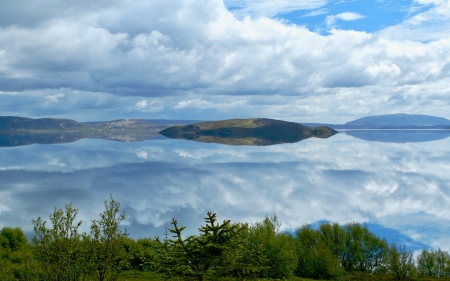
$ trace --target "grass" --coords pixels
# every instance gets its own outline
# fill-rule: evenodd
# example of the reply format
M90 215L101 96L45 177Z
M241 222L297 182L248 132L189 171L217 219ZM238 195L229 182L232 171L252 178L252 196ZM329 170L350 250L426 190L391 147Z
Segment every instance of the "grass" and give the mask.
M392 276L387 274L370 274L357 272L346 274L335 279L337 281L393 281L397 280ZM130 271L126 271L120 275L118 281L165 281L159 276L153 272ZM404 280L411 281L450 281L450 277L443 277L439 278L433 277L409 277ZM312 279L296 277L295 276L285 280L272 280L275 281L322 281L320 280ZM268 281L270 280L264 279L252 279L255 281ZM229 277L222 280L225 281L233 281ZM206 277L204 281L209 281ZM179 281L174 279L172 280ZM221 279L217 280L221 281Z

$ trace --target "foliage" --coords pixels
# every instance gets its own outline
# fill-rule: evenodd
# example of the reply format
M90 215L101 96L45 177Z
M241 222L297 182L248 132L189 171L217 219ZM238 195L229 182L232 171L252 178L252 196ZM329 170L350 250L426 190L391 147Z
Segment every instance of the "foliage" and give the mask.
M437 277L450 276L450 255L446 252L440 249L436 250L423 250L417 257L417 270L419 276L426 276Z
M344 241L345 248L342 263L343 268L347 271L353 271L353 270L370 273L379 272L383 270L383 260L388 250L388 245L386 239L380 239L368 230L367 226L364 226L358 223L350 223L345 226L345 243Z
M83 235L86 251L87 262L86 264L87 274L99 281L110 280L116 280L119 274L129 266L129 260L133 257L125 250L125 239L127 234L120 229L120 223L126 219L124 213L119 214L120 204L114 200L111 195L110 201L105 201L105 209L100 215L100 220L91 220L90 235Z
M116 280L118 275L128 266L131 254L126 251L124 240L127 234L120 230L119 224L125 219L124 213L119 214L120 204L111 197L109 201L105 201L105 209L98 220L92 220L90 234L80 233L78 230L82 222L75 222L78 211L69 204L65 206L65 210L56 208L50 217L51 227L47 227L46 222L40 218L33 220L35 235L33 239L33 248L36 261L43 270L45 280L71 280L78 281L82 278L92 280Z
M20 228L3 227L0 231L0 281L25 280L29 281L56 280L97 280L101 281L130 280L134 275L140 281L144 275L153 280L173 278L179 280L199 280L209 279L226 281L236 279L260 278L300 280L304 277L316 279L355 280L436 280L450 280L450 254L442 250L423 250L417 257L417 268L412 253L404 246L388 245L385 239L381 239L369 231L366 226L356 223L350 223L342 226L336 223L321 224L317 229L306 225L297 230L294 236L280 231L280 224L276 215L250 225L226 220L221 223L217 222L216 214L207 213L206 224L199 228L199 234L183 237L182 233L185 227L179 227L177 221L173 219L172 237L166 236L164 240L146 238L135 240L128 238L126 231L121 230L120 225L125 219L124 213L119 213L120 204L111 197L109 201L105 201L105 209L97 220L91 220L90 233L79 233L81 222L76 219L78 212L70 203L63 209L55 208L50 217L49 227L40 217L33 221L35 235L30 245ZM124 270L132 268L136 270L121 276Z
M333 252L333 249L337 249L335 243L336 242L334 238L329 236L327 230L323 229L319 231L313 229L308 225L306 225L296 231L297 249L298 261L295 273L297 276L306 277L317 279L328 279L334 277L340 273L338 257L342 253L338 252ZM321 232L325 230L325 234Z
M77 231L82 222L74 222L78 213L78 209L73 208L71 203L65 206L65 211L61 209L56 208L50 218L51 224L51 228L47 228L46 223L39 216L37 220L32 220L34 227L35 235L33 241L36 258L44 272L47 280L69 280L78 281L84 270L84 258L82 240L81 242L82 235Z
M22 230L18 227L14 228L8 227L4 227L0 232L0 247L14 251L20 250L23 246L27 245L28 242L26 237Z
M320 225L318 229L314 229L307 225L296 231L298 262L295 275L314 278L332 278L338 276L344 270L348 272L357 271L371 273L380 273L384 272L385 267L384 263L388 248L387 240L379 238L369 231L367 227L357 223L350 223L344 226L334 223L325 223Z
M158 253L153 263L157 268L158 272L162 273L166 279L173 277L188 278L194 278L202 281L205 276L210 276L214 274L220 275L244 273L259 270L259 268L246 263L247 254L240 238L241 233L245 230L247 226L242 224L231 224L229 220L224 220L222 224L217 222L216 214L209 212L205 218L206 225L199 228L200 234L197 236L191 235L183 240L182 232L185 228L184 226L180 227L175 219L172 220L173 228L168 230L173 234L173 239L166 239L162 242L157 236L156 241L158 245L157 249Z
M398 280L404 280L405 278L413 275L415 270L414 263L413 255L411 251L407 251L405 246L401 247L401 246L397 247L397 246L394 242L390 247L386 257L387 261L387 271L391 274Z
M293 275L297 264L297 254L295 250L295 240L291 235L279 232L280 227L281 225L276 215L271 217L266 216L264 220L251 225L248 229L246 234L247 244L256 245L262 247L262 252L266 258L262 265L264 267L260 274L260 277L269 278L287 278Z

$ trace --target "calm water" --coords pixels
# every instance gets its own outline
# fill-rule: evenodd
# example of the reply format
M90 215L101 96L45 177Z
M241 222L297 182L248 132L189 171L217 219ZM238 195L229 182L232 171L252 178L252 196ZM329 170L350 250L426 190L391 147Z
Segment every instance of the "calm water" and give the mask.
M297 143L261 147L233 146L160 138L139 142L119 142L91 139L83 139L72 143L45 145L37 144L25 146L0 148L0 226L19 226L32 234L31 220L40 216L48 218L54 207L62 207L71 201L80 211L80 217L84 222L84 230L88 230L88 222L103 210L103 203L111 193L126 211L128 231L133 238L162 235L174 216L194 234L207 211L217 212L219 219L254 222L262 220L265 215L277 214L284 230L294 230L304 224L323 221L352 222L367 222L372 230L394 242L405 243L413 248L440 247L450 251L450 132L436 131L384 132L350 131L341 133L327 139L309 139Z

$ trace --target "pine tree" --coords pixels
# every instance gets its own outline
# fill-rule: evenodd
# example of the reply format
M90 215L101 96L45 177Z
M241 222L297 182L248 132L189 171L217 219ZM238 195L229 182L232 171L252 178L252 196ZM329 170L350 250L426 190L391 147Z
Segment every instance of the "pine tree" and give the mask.
M206 225L199 228L199 236L190 235L183 240L182 232L185 228L184 226L180 227L175 219L172 220L173 228L168 230L173 234L173 239L166 239L162 241L158 238L155 238L158 244L156 260L153 263L159 271L167 279L171 277L194 278L199 281L203 281L205 276L226 276L241 275L260 270L261 268L257 262L262 257L262 253L257 250L249 250L245 247L241 238L241 233L247 228L247 224L233 224L228 220L218 223L215 213L208 212L205 218Z

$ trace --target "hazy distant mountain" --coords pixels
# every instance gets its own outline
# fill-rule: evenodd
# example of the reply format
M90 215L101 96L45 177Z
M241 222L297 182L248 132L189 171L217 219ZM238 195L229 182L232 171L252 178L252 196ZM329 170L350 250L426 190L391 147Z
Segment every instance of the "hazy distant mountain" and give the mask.
M398 114L388 114L386 115L372 116L361 118L347 123L344 125L359 126L384 127L391 127L389 126L401 127L416 126L414 127L437 126L450 126L450 120L445 118L425 115Z
M134 130L132 131L141 130L160 130L168 127L168 125L161 125L152 123L151 120L137 119L122 119L110 121L83 123L68 119L46 118L35 119L29 118L9 116L0 116L0 131L7 131L11 132L18 131L94 131L113 131Z
M371 116L362 118L342 124L314 123L302 123L303 125L310 126L326 126L335 129L384 129L450 129L450 120L445 118L425 115L399 114L386 114L388 115Z
M326 127L311 128L297 123L261 118L255 118L251 119L233 119L220 121L196 123L191 125L169 127L159 133L170 138L192 140L200 142L218 143L232 145L246 145L261 146L285 143L293 143L305 139L313 137L320 138L327 138L337 133L333 129Z
M72 120L66 119L43 118L39 119L34 119L21 117L7 116L0 116L0 131L38 131L45 130L58 131L75 130L79 130L86 129L88 125L83 124Z

